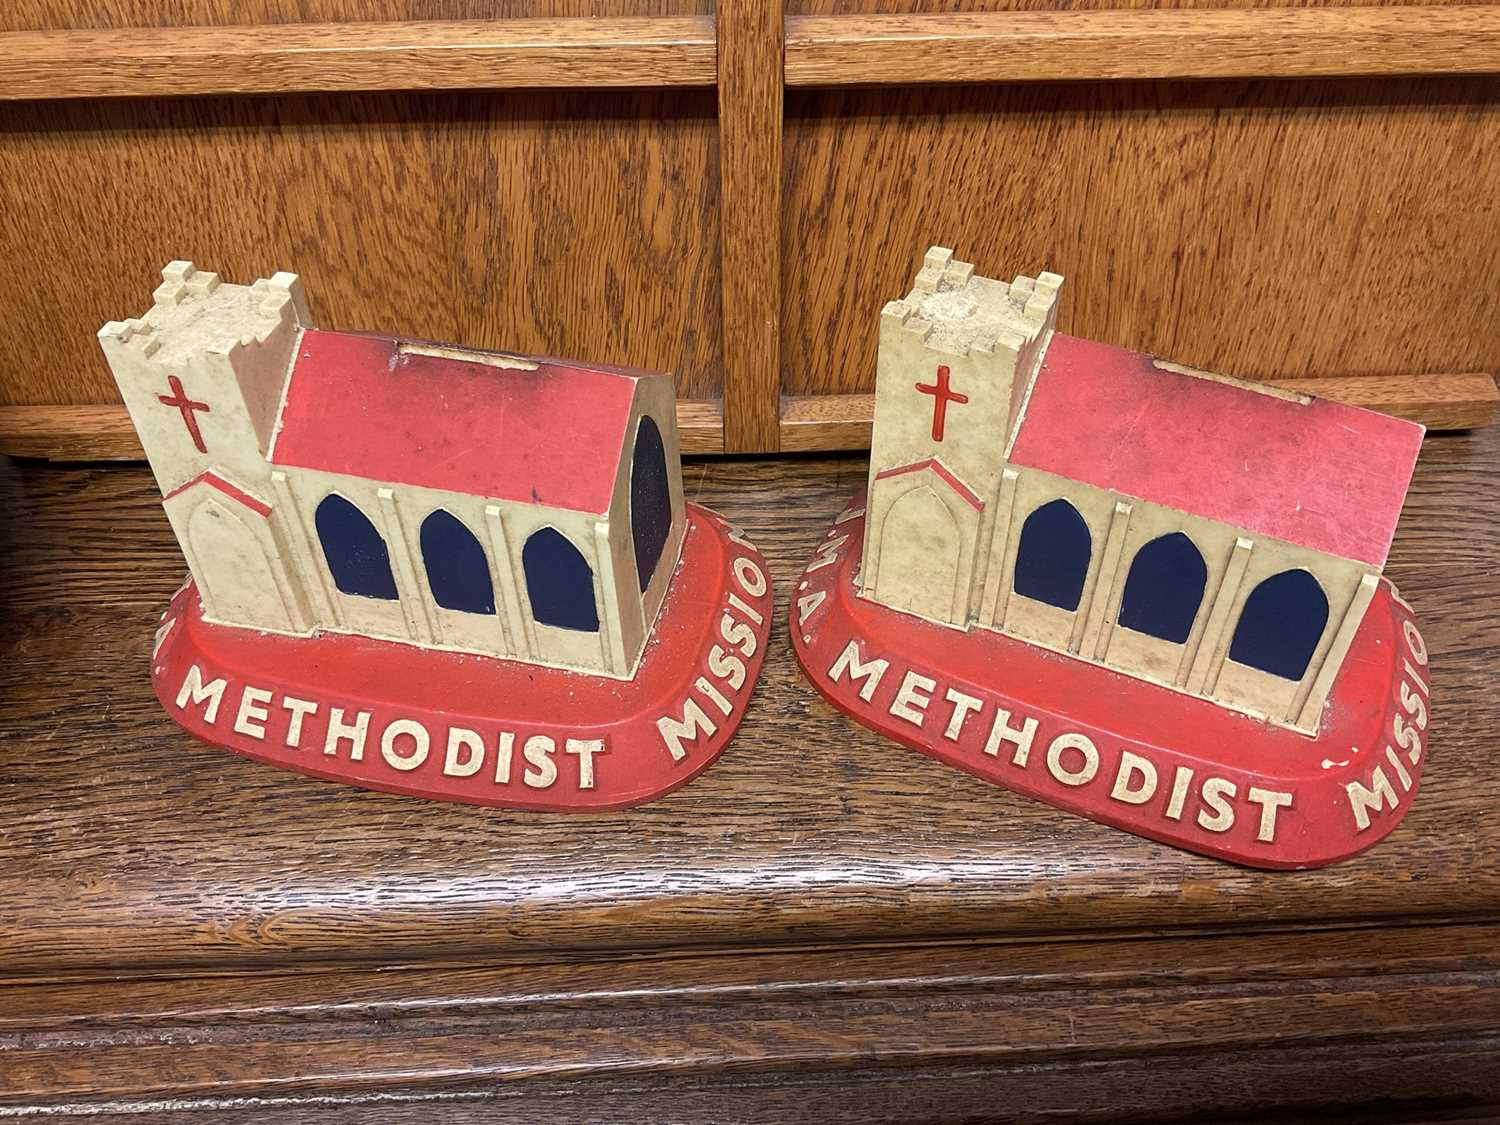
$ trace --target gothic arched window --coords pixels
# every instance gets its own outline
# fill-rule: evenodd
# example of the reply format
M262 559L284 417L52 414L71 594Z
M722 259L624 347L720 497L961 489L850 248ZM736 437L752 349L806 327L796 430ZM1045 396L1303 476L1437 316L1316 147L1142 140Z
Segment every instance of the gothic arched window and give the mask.
M1065 499L1057 499L1036 509L1026 520L1022 528L1015 565L1014 590L1017 594L1070 611L1078 609L1091 557L1092 541L1088 527L1075 507Z
M1185 643L1188 639L1205 591L1207 572L1203 557L1192 541L1183 532L1173 532L1151 540L1138 551L1131 566L1123 592L1118 621L1121 626L1177 644Z
M487 558L482 546L467 526L446 510L439 508L430 513L421 526L420 546L433 598L443 608L477 614L495 614L493 589Z
M1301 681L1326 626L1329 610L1327 598L1316 578L1303 568L1277 573L1258 584L1245 601L1229 652L1230 660L1291 681Z
M592 568L572 542L554 528L544 527L532 534L523 548L523 564L533 617L538 623L585 632L598 631L599 621L595 599Z
M642 415L639 424L632 459L630 505L633 542L640 589L643 593L649 585L670 533L672 520L671 498L664 446L659 428L651 417Z
M357 506L337 493L331 493L320 502L315 515L315 524L326 562L337 588L344 594L389 600L398 598L386 544L378 530Z

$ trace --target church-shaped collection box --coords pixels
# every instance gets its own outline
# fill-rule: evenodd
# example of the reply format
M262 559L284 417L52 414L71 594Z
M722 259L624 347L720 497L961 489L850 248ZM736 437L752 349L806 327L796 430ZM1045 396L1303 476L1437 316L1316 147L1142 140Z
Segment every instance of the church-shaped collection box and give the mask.
M882 309L869 485L835 520L792 595L793 645L810 680L839 710L895 740L987 780L1145 836L1254 867L1313 867L1359 852L1388 834L1409 808L1420 777L1429 720L1427 652L1409 607L1382 572L1424 432L1418 424L1261 384L1244 383L1054 331L1061 277L1047 273L1006 282L982 277L944 248L930 249L909 294Z
M694 777L720 753L740 721L764 657L773 598L764 559L732 525L683 499L672 379L661 374L313 328L297 277L283 272L243 287L174 261L141 318L105 325L99 339L144 446L191 573L161 620L151 662L156 692L169 713L192 733L248 757L361 787L481 804L562 810L619 808L658 796Z

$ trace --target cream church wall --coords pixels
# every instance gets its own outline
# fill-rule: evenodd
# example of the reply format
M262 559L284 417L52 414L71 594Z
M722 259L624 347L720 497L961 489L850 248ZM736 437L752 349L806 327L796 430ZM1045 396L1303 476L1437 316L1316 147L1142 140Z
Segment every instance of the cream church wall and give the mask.
M1351 609L1362 614L1361 584L1373 568L1186 513L1036 470L1019 468L1001 587L1004 615L997 613L994 628L1045 646L1301 728L1309 726L1302 716L1323 663L1343 657L1333 646ZM1329 602L1329 617L1303 679L1296 684L1226 659L1245 601L1260 581L1286 570L1306 569L1318 580ZM1186 644L1173 644L1117 624L1126 579L1138 551L1152 540L1175 531L1186 533L1202 554L1207 572L1204 594ZM1015 560L1025 519L1038 508L1060 497L1073 504L1090 530L1092 551L1078 610L1069 612L1014 593ZM1238 548L1245 560L1234 570L1232 588L1224 585Z

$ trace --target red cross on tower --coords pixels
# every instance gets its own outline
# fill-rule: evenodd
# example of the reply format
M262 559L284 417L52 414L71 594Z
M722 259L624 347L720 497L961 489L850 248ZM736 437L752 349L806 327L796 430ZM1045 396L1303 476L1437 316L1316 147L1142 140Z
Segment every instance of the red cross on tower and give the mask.
M196 416L195 411L210 412L210 406L206 403L193 400L186 395L180 379L177 375L169 375L168 382L172 394L156 396L161 403L178 409L197 449L201 453L207 452L203 437Z
M946 365L940 365L937 369L936 382L930 385L919 382L914 386L918 392L932 395L934 399L933 410L932 439L939 442L943 440L946 415L948 403L966 404L969 400L968 396L949 389L950 368Z

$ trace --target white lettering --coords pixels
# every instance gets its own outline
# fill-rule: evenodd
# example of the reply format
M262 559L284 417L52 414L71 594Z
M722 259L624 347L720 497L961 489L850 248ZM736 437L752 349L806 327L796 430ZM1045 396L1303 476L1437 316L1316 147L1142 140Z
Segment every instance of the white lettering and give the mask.
M511 780L511 772L515 732L505 731L499 734L497 744L496 770L493 780L498 784L509 784Z
M581 740L569 738L565 743L565 751L579 756L579 774L578 789L583 790L592 790L595 786L595 770L593 758L595 754L606 752L606 745L603 739Z
M1183 766L1178 766L1175 773L1173 787L1165 813L1166 817L1173 820L1180 820L1189 786L1194 776L1194 771L1191 767Z
M233 727L234 731L261 740L265 738L265 722L269 717L269 711L264 705L273 698L273 692L246 685L243 691L240 703Z
M225 678L216 678L205 685L200 669L194 663L188 669L175 701L178 709L185 709L190 699L194 705L209 702L203 716L205 723L214 724L226 685Z
M764 621L763 615L741 599L734 592L729 592L727 596L728 601L732 607L738 610L758 625Z
M430 746L430 736L426 728L419 722L407 719L391 721L382 734L380 749L384 761L396 770L409 771L421 766L428 757ZM404 755L397 753L395 746L396 739L403 736L409 737L412 741L411 753ZM362 719L369 716L362 714Z
M686 751L682 745L685 740L695 740L701 735L713 735L717 729L716 725L707 715L695 699L689 697L685 702L682 720L675 719L669 715L657 719L658 730L673 759L679 761L685 757Z
M1002 742L1009 741L1015 743L1015 750L1012 757L1012 764L1022 768L1026 767L1034 737L1039 725L1037 719L1029 717L1025 719L1020 729L1013 728L1008 725L1012 714L1006 709L998 709L983 752L990 756L997 756Z
M1420 759L1422 747L1420 736L1417 729L1407 724L1403 716L1398 714L1393 717L1393 733L1398 745L1407 750L1409 759L1412 764L1416 764Z
M694 686L707 697L719 710L722 715L728 716L733 708L729 700L705 677L699 676L695 681Z
M808 617L827 597L826 591L820 590L803 596L798 599L798 625L805 625Z
M1408 619L1403 622L1403 632L1408 647L1414 660L1421 666L1426 667L1428 663L1428 653L1425 642L1413 621Z
M752 558L742 556L735 559L733 569L735 578L751 597L760 597L766 592L767 582L765 574Z
M323 753L328 756L336 754L337 742L346 738L351 744L350 759L362 762L370 712L358 712L353 726L344 721L345 711L340 708L331 708Z
M1401 761L1394 748L1386 746L1386 756L1396 771L1402 786L1403 791L1409 792L1412 785L1412 779L1405 765Z
M1210 777L1204 781L1201 792L1201 798L1204 804L1214 810L1214 815L1208 816L1205 809L1200 809L1197 816L1197 824L1206 830L1218 833L1228 831L1234 823L1234 811L1225 798L1236 796L1237 786L1227 779Z
M1400 697L1403 708L1414 717L1417 730L1425 730L1428 720L1428 716L1426 706L1421 695L1411 689L1410 685L1404 682L1400 685Z
M482 736L477 732L466 728L450 727L445 748L443 772L447 776L466 777L474 775L483 765L485 748Z
M860 663L857 641L851 639L831 667L828 674L831 682L838 682L841 675L847 673L851 682L856 679L864 679L865 683L859 690L858 694L864 701L869 702L889 665L888 661L882 658L873 659L865 663Z
M1277 817L1280 808L1292 806L1293 798L1291 793L1268 790L1252 786L1247 790L1247 799L1262 806L1257 837L1260 842L1274 842Z
M1154 795L1158 782L1157 770L1152 762L1130 751L1122 750L1118 769L1110 795L1112 799L1129 804L1144 804ZM1137 776L1141 779L1138 785L1132 785L1132 778Z
M708 659L708 665L711 672L722 679L726 679L732 691L738 690L745 681L747 672L745 664L735 655L728 653L719 645L714 645L710 651Z
M556 743L553 738L543 735L533 735L527 739L523 746L523 757L527 764L527 768L523 773L522 782L530 788L545 789L554 784L557 777L557 768L551 755L556 751Z
M964 724L970 713L977 711L982 707L982 701L950 686L945 695L945 699L955 705L944 733L947 739L955 741L959 738Z
M300 741L304 719L308 715L316 713L319 705L315 702L283 695L282 706L291 714L285 742L288 747L298 748Z
M906 674L889 708L889 713L914 725L920 727L925 719L925 710L932 700L929 693L936 687L936 681L910 670Z
M1346 783L1346 791L1357 826L1357 830L1362 832L1370 827L1369 810L1384 812L1388 804L1394 810L1400 802L1382 768L1377 765L1371 774L1371 789L1356 781Z
M1084 735L1075 733L1065 733L1056 737L1048 747L1046 761L1049 772L1057 781L1070 786L1079 786L1093 779L1098 769L1099 761L1097 749L1089 738ZM1069 771L1062 766L1062 752L1069 749L1077 750L1083 757L1083 765L1076 771Z
M758 646L754 630L748 625L734 619L727 611L722 614L720 622L720 635L727 644L734 646L745 657L753 656Z

